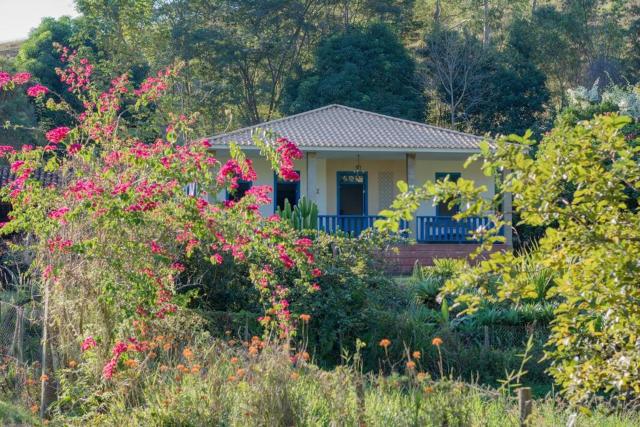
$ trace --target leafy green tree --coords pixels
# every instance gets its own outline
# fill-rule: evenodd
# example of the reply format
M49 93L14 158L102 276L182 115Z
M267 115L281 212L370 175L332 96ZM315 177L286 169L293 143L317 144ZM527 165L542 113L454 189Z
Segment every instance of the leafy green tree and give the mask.
M37 126L37 118L34 106L23 91L0 91L0 145L12 146L17 148L25 144L36 145L40 140L39 135L31 130ZM0 56L0 70L7 72L14 72L15 70L11 61L5 59Z
M486 144L482 147L483 170L486 175L495 176L500 185L497 195L489 200L482 198L483 187L477 187L469 180L431 182L401 194L394 202L391 210L381 212L388 219L377 224L384 229L397 229L398 220L411 218L420 201L433 199L451 203L465 202L469 208L455 218L486 214L494 221L495 227L476 232L485 238L482 247L487 248L503 238L496 235L498 229L508 224L498 209L506 192L513 193L513 211L519 215L522 224L546 227L545 234L527 256L534 258L539 266L555 273L553 283L546 293L556 304L555 317L547 344L546 356L551 362L550 372L572 403L586 403L602 394L625 402L640 398L640 267L636 256L640 251L640 211L636 209L640 187L640 144L621 131L634 119L610 113L576 125L562 122L542 139L534 156L532 148L535 143L527 132L522 138L514 135L499 139L493 148ZM525 255L511 252L499 252L447 283L443 292L456 295L456 303L469 311L475 310L482 301L508 301L517 304L525 298L537 296L537 290L518 267ZM498 273L503 279L497 286L487 277ZM398 186L407 191L406 183Z
M283 114L291 114L305 111L332 103L336 103L413 120L422 120L424 116L424 101L418 84L415 77L415 64L396 36L384 25L376 24L366 28L353 29L329 39L319 45L315 53L313 67L288 82L282 109Z

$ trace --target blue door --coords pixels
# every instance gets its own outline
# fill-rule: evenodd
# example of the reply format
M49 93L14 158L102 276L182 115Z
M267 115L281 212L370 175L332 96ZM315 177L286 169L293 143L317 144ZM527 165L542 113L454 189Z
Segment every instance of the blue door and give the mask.
M367 202L367 187L368 183L367 176L367 172L337 172L337 207L339 216L364 216L368 215Z

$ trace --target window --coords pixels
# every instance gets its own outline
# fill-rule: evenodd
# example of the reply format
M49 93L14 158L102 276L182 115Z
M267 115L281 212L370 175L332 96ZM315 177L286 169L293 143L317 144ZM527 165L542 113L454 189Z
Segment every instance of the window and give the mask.
M288 200L292 207L296 205L300 196L300 180L296 181L286 181L274 174L274 189L275 193L274 198L274 210L280 209L284 209L285 200ZM296 171L298 174L300 177L300 172Z
M436 216L440 216L449 217L453 216L459 213L460 209L459 205L455 205L450 208L447 203L439 203L436 207ZM461 177L461 173L448 173L438 172L435 176L436 181L443 181L448 175L449 181L456 182Z
M237 201L241 199L245 194L252 186L252 182L239 179L237 188L231 191L227 190L226 196L226 200L231 201Z

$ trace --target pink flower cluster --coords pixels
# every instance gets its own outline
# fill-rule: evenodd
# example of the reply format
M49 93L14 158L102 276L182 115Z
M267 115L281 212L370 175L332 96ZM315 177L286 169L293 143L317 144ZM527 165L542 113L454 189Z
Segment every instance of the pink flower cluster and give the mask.
M156 77L150 77L143 81L139 88L133 91L136 96L145 96L147 99L152 101L158 99L161 94L167 90L168 86L167 82L167 78L171 75L171 71L168 67L166 70L158 72Z
M10 83L17 85L21 85L27 83L31 78L31 74L26 72L19 72L13 75L12 77L10 73L4 71L0 71L0 89L2 89Z
M238 188L238 180L241 179L245 181L254 181L258 178L253 166L251 159L245 159L244 165L242 165L237 161L233 159L229 159L219 170L217 177L217 181L219 185L224 185L229 179L230 185L229 185L232 190Z
M61 49L61 60L64 62L69 62L70 66L63 69L57 68L56 72L59 76L61 81L65 83L68 87L68 91L70 92L78 90L79 91L88 89L90 82L90 77L94 68L85 57L77 61L77 51L71 51L66 47L61 48Z
M294 160L302 159L303 155L295 143L285 138L278 138L276 142L280 145L276 150L279 156L278 161L279 173L282 178L287 181L299 181L299 176L294 167Z
M71 240L63 240L60 236L57 236L53 239L48 239L47 243L50 253L54 253L58 251L63 252L67 252L67 248L71 247L73 243Z
M81 345L81 349L83 352L91 349L97 346L97 344L95 340L92 336L88 336L83 342Z
M49 92L48 88L40 84L36 84L36 85L29 87L26 92L28 96L37 98L38 97L42 96Z
M48 141L53 144L57 144L64 140L69 133L70 132L70 128L64 126L62 127L55 128L47 132L45 136Z
M88 199L90 200L97 196L103 195L103 189L101 188L91 180L87 179L81 179L70 185L69 186L66 195L74 198L79 201L80 200Z

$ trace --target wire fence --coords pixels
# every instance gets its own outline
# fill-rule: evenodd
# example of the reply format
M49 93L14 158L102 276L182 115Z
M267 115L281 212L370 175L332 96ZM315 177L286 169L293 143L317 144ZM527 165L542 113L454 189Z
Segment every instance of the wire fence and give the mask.
M0 356L12 358L21 363L29 363L39 360L41 349L40 341L42 320L40 310L30 305L23 306L4 301L0 301Z

